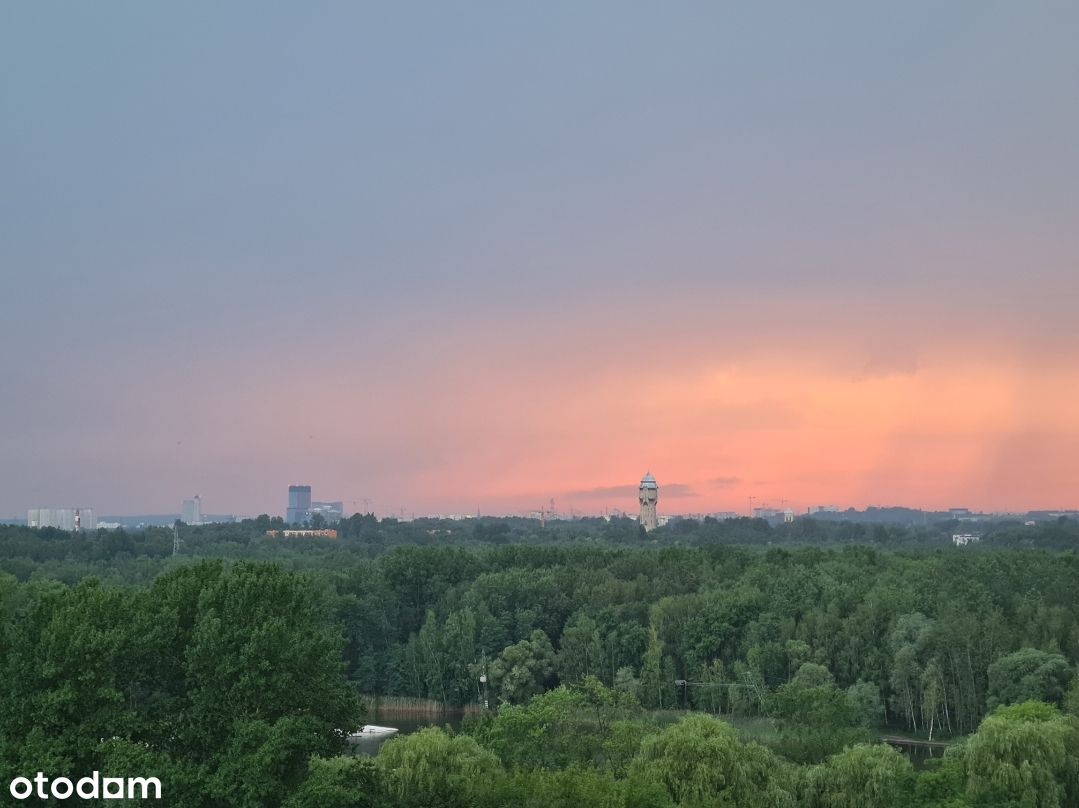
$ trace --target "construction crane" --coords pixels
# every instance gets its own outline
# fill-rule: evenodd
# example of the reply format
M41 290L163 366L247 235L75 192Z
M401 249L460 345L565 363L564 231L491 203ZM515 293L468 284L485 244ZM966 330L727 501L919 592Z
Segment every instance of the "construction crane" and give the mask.
M362 500L354 500L350 501L350 504L353 505L353 511L356 512L355 506L362 503L363 507L362 515L366 515L372 512L370 508L371 503L369 499L365 498L360 499Z

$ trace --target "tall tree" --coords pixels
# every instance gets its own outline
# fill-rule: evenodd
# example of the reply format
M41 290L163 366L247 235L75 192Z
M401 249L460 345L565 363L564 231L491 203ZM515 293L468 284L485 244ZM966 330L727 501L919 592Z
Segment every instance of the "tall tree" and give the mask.
M491 786L490 781L499 777L502 771L497 757L466 735L449 736L442 729L431 727L410 735L391 739L380 750L376 762L387 792L394 805L406 808L421 806L428 808L470 808L475 805L477 795Z
M1074 673L1073 668L1062 655L1029 648L1024 648L997 659L988 669L988 686L987 703L990 710L998 706L1034 700L1061 706Z
M803 802L805 808L863 808L868 805L877 808L908 808L911 803L915 782L914 771L908 759L890 746L878 744L852 746L831 757L822 765L813 767L808 774L808 784Z
M978 730L968 741L963 751L967 780L967 796L975 806L1036 806L1040 808L1062 808L1079 805L1079 730L1074 723L1051 706L1037 701L1001 708L984 720Z
M630 779L640 785L660 787L677 804L696 805L737 806L745 808L779 808L796 805L789 777L782 763L768 750L756 744L745 744L739 740L737 731L728 724L706 716L690 716L659 734L646 738L630 769Z
M536 629L528 638L506 648L490 666L490 680L502 699L512 704L520 704L546 689L552 682L555 671L555 652L546 633Z

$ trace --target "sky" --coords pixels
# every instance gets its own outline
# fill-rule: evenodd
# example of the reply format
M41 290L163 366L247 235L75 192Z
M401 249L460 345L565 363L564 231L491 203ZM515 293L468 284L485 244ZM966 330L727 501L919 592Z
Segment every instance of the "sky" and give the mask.
M995 510L1079 507L1079 23L1076 2L904 2L192 3L0 4L0 516L22 516L28 507L89 506L101 513L171 513L197 492L207 513L283 514L288 483L310 483L314 498L378 513L522 513L550 503L579 512L636 511L636 482L649 469L660 483L660 513L745 512L751 503L785 507L894 505Z

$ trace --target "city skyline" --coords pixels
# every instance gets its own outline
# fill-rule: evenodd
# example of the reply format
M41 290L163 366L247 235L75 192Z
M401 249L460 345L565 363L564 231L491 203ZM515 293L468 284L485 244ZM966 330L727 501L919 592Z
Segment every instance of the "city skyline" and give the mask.
M552 497L536 507L504 511L471 510L460 507L442 511L419 511L406 505L384 505L367 500L352 500L353 508L345 507L345 501L311 501L309 508L294 499L299 489L304 492L299 496L311 496L311 486L290 484L288 488L288 504L283 508L254 512L231 511L214 514L202 514L200 495L184 500L179 512L155 512L147 507L126 512L107 512L105 516L126 519L175 517L190 525L237 521L258 516L283 517L286 523L307 523L317 512L330 522L355 514L371 514L379 518L419 519L530 518L535 520L610 517L626 517L639 520L645 509L645 488L661 489L649 471L639 484L603 488L605 506L582 507ZM1079 507L1061 506L1015 510L995 508L981 509L955 505L942 508L927 508L914 504L900 502L853 504L831 502L808 505L793 502L784 497L749 496L740 508L735 505L729 510L694 510L688 502L683 485L675 483L671 486L676 502L670 507L658 510L659 523L663 524L669 518L734 518L745 516L760 518L840 515L849 511L866 514L876 511L905 511L929 514L949 514L961 520L968 518L1021 516L1030 514L1069 515L1079 514ZM34 508L26 509L27 523L37 523L39 513L66 511L75 514L79 508ZM19 516L0 514L0 522L22 522ZM653 524L657 512L653 495L649 522ZM632 506L627 505L626 498L632 492L634 499ZM83 507L84 513L93 514L96 509Z
M86 502L102 513L169 512L197 490L220 512L279 513L285 484L299 478L361 510L364 499L392 511L522 513L555 499L561 508L634 510L641 471L657 473L666 512L746 511L751 495L803 510L824 503L1024 512L1079 505L1079 326L1079 152L1079 52L1072 43L1079 7L1063 3L918 3L871 9L858 3L762 9L687 4L663 9L614 4L408 9L385 3L296 13L239 3L207 13L195 8L9 6L0 27L1 214L7 226L0 242L0 373L9 390L0 420L0 516Z

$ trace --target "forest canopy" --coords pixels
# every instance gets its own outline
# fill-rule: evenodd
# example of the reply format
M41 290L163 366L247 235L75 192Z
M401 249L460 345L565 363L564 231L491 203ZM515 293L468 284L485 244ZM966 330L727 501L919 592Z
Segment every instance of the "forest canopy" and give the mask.
M613 540L600 534L531 543L509 533L506 541L374 542L362 531L414 531L416 527L370 521L335 541L276 542L238 525L188 532L174 558L171 531L110 532L79 536L5 526L0 537L0 773L151 770L165 782L167 804L183 806L534 805L634 805L951 806L1076 804L1079 631L1079 558L1071 551L986 545L976 548L846 541L756 543ZM459 731L432 728L388 742L375 760L351 756L345 736L366 721L373 704L393 696L471 710ZM885 734L950 744L948 754L923 770L880 740Z

